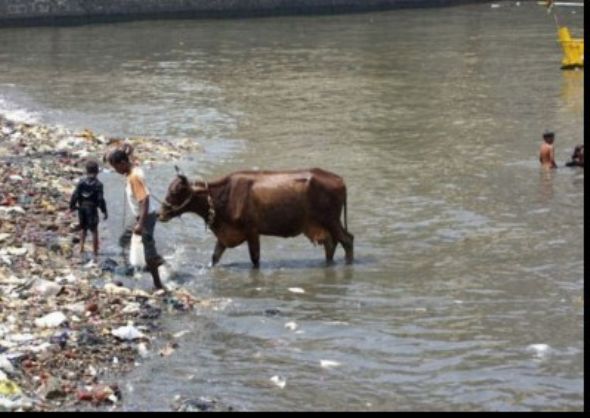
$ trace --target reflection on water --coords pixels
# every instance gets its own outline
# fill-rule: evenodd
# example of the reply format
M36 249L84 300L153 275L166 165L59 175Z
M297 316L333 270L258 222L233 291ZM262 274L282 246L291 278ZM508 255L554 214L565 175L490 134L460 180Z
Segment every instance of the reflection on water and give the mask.
M539 190L539 194L541 202L546 203L553 198L554 194L554 180L556 169L552 169L547 167L541 167L540 172L540 179L539 183L540 185Z
M562 71L562 83L561 96L567 110L576 116L576 122L583 124L584 100L583 101L584 91L584 72L576 70L577 71ZM583 142L583 136L578 139L579 144Z
M303 238L261 238L261 269L251 270L247 245L226 251L219 266L207 268L216 241L198 217L190 215L156 227L157 248L178 273L176 277L196 295L220 302L185 316L164 316L166 332L189 330L172 357L151 356L124 381L123 409L169 409L175 395L214 397L238 410L577 410L583 409L583 304L577 303L583 291L583 170L561 168L538 174L540 135L546 127L556 132L556 163L561 167L583 136L583 72L560 71L561 54L551 18L534 2L501 2L498 8L487 3L441 9L411 10L357 15L202 21L147 22L71 28L1 29L0 33L0 105L17 104L43 119L112 134L196 138L205 151L185 158L180 165L191 178L213 179L234 170L248 168L281 169L319 166L344 176L348 192L348 225L355 238L355 264L346 266L342 247L337 248L334 265L325 266L323 250ZM107 251L115 251L124 205L121 179L114 173L101 173L111 214L100 230ZM173 166L145 167L151 191L161 199L174 175ZM269 380L276 374L287 379L283 390ZM526 348L548 347L542 359ZM133 285L149 288L151 280L147 275ZM322 359L338 362L339 367L322 368ZM571 25L584 26L580 14Z

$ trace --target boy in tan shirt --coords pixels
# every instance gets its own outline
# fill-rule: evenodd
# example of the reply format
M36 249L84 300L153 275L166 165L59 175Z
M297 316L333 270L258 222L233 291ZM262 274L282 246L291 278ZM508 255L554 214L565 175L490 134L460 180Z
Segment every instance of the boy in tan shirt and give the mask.
M125 232L121 238L121 242L125 242L131 238L131 233L141 235L144 248L144 252L147 268L153 277L154 287L158 289L164 288L161 282L158 267L164 263L163 259L157 252L153 235L157 216L156 212L150 212L150 194L144 177L143 172L139 166L130 162L128 150L117 149L108 154L107 158L110 165L120 174L125 175L127 179L126 188L126 193L129 205L132 211L135 216L136 222L132 229Z

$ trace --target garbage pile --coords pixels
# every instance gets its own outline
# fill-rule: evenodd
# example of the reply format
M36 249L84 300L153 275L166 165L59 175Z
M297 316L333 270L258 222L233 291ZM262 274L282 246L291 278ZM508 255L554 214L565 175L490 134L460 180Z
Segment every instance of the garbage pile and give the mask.
M64 128L13 122L0 115L0 411L45 411L71 409L79 405L92 406L117 405L121 400L121 393L115 381L116 375L135 367L157 338L159 329L158 320L163 311L184 312L200 302L183 289L167 292L161 291L151 294L139 289L130 289L116 284L111 268L76 264L73 248L77 219L69 213L68 202L76 180L82 175L85 159L90 157L100 160L106 148L124 140L96 135L87 129L77 134ZM198 150L198 144L188 140L173 143L164 140L132 138L128 139L137 151L136 156L143 160L163 162Z

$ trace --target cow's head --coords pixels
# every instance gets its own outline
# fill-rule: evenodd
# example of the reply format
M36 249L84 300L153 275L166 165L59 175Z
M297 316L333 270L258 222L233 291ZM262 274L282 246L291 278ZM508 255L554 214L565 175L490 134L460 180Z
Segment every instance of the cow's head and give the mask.
M185 175L178 172L177 176L174 179L169 185L166 197L162 203L159 215L159 220L162 222L166 222L173 218L186 212L189 208L193 195L193 188Z
M211 208L212 206L210 192L207 182L195 182L191 184L185 175L176 166L177 175L169 185L167 194L165 199L162 203L159 215L159 220L165 222L186 212L193 212L199 215L207 222L212 222Z

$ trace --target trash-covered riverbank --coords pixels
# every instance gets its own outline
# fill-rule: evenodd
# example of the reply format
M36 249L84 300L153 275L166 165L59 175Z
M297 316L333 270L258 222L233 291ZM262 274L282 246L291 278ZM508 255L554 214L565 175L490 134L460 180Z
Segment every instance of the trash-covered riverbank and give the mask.
M101 257L98 264L88 263L78 254L77 216L68 211L69 198L78 178L84 174L83 169L86 158L94 158L100 161L105 150L124 139L102 137L88 130L73 132L64 128L15 122L0 116L0 411L32 410L37 411L116 408L121 404L122 395L116 380L121 374L141 364L141 360L163 344L157 339L164 334L158 322L161 315L182 315L197 306L206 307L209 301L199 300L182 288L152 293L122 286L113 271L120 261ZM199 144L190 140L174 142L158 139L128 138L136 151L134 155L144 162L163 162L173 160L187 153L199 152ZM167 342L159 354L164 357L172 353L177 342Z

